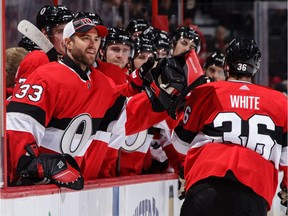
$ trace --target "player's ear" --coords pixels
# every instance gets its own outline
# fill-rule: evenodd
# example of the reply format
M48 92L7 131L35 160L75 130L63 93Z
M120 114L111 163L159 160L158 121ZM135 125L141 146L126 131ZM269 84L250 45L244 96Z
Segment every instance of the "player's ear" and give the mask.
M41 31L50 41L49 36L49 35L46 29L44 28L42 28Z
M72 45L73 43L71 39L69 38L65 38L64 41L64 43L67 49L72 49Z

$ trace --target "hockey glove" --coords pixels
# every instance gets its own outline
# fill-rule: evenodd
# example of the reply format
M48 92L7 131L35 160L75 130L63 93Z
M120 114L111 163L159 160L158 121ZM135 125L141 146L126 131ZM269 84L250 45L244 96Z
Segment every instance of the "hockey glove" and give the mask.
M50 182L62 187L66 187L71 189L78 190L82 189L84 185L84 180L80 172L80 169L77 163L73 157L67 154L40 154L38 157L30 153L28 148L33 149L30 145L26 148L30 156L22 156L19 160L17 168L18 173L25 179L36 180L39 184L39 179L43 179L47 178Z
M152 73L154 81L150 85L145 87L145 90L152 104L153 111L160 112L166 110L168 110L172 103L186 86L186 78L185 73L182 67L176 59L172 58L166 58L160 60L155 68L154 67Z
M285 206L286 208L287 206L287 198L288 200L287 188L284 184L283 181L280 185L281 191L277 194L278 196L281 200L281 204Z
M174 119L178 118L176 116L178 115L184 110L186 98L189 93L190 92L198 86L215 81L205 75L200 75L202 76L198 77L195 81L185 88L169 108L168 113L173 119Z
M152 81L151 69L152 69L155 63L154 59L153 57L149 57L146 63L143 64L140 68L135 70L129 75L128 80L134 88L136 88L142 90L144 86L145 85L149 85Z
M186 180L184 178L184 167L180 167L179 170L180 172L178 176L178 197L181 201L182 200L185 198L186 192L185 188L186 182Z

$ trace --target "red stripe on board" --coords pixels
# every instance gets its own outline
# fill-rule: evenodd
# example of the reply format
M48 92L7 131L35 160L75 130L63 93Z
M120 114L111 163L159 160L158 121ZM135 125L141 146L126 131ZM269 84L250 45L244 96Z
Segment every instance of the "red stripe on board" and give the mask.
M173 173L169 173L165 174L154 174L144 175L130 176L111 178L86 181L85 185L83 190L87 190L101 188L107 188L117 186L122 186L127 185L144 183L158 181L170 180L177 179L177 174ZM9 199L27 197L33 196L48 195L64 192L73 192L75 191L67 188L60 188L55 185L46 185L24 186L17 186L13 187L1 188L0 193L0 199Z

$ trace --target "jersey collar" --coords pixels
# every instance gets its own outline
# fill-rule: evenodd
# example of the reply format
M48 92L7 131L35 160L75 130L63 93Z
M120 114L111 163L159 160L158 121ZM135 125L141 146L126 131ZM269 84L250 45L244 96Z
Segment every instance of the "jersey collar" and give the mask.
M61 61L69 67L73 69L74 71L78 73L81 78L81 79L85 80L89 80L88 75L88 74L90 71L89 66L84 72L80 67L80 66L75 63L68 55L64 55L63 59Z

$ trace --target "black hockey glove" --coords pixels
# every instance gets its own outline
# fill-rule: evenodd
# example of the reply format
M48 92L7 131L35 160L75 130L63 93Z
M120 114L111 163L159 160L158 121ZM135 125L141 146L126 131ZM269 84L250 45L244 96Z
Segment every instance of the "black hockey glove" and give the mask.
M170 107L168 111L168 114L174 119L176 119L178 114L180 113L184 110L186 98L189 93L190 92L197 87L203 84L209 83L215 81L205 75L202 75L199 77L192 83L185 88L173 103Z
M29 179L36 184L40 182L39 180L47 178L50 182L62 187L66 187L71 189L78 190L82 189L84 186L84 180L80 172L80 169L77 163L73 157L67 154L45 154L35 155L35 143L26 147L27 151L31 156L22 156L19 160L17 170L20 175L24 180L25 183L25 179Z
M180 172L178 176L178 197L181 201L182 200L185 198L186 192L185 188L186 182L186 180L184 178L184 167L180 167L179 170Z
M134 88L136 88L140 90L143 90L144 86L146 86L150 84L153 80L151 73L151 69L152 69L155 63L154 59L153 57L149 57L146 63L143 64L140 68L135 70L129 75L128 80Z
M152 82L150 86L145 86L145 90L152 104L153 111L160 112L169 109L173 102L180 94L182 90L186 87L187 83L185 72L182 66L176 59L172 58L165 58L160 60L155 68L150 72L153 76L154 81Z
M281 204L285 206L286 208L287 206L287 198L288 200L287 188L283 182L280 184L281 191L277 194L278 196L281 200Z

